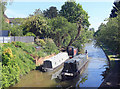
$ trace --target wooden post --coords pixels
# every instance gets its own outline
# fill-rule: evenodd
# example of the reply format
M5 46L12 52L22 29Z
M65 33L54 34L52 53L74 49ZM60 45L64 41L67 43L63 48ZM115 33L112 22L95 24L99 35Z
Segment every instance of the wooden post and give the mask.
M3 38L3 44L4 42L4 36Z

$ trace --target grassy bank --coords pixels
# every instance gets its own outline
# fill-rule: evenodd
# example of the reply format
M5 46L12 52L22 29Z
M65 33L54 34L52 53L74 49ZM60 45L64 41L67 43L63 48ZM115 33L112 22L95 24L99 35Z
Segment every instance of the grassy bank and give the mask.
M120 58L120 56L115 53L106 46L101 45L101 47L105 53L109 60L110 61L114 61L115 59Z
M59 51L55 44L54 43L51 39L44 39L46 40L42 40L42 42L38 42L37 44L33 43L28 43L16 42L0 44L0 50L1 48L0 54L2 54L2 80L1 78L2 84L2 88L8 87L13 85L18 82L19 82L21 76L25 75L25 74L29 73L29 71L33 70L37 67L36 66L34 62L34 57L44 57L50 55L54 53L56 54L60 52ZM38 47L39 45L39 49L35 47Z

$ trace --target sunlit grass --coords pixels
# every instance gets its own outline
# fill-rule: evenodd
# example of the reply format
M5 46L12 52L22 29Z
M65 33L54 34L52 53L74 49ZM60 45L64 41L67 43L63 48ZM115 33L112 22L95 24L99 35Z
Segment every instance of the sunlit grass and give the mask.
M114 57L114 55L108 55L108 56L111 62L112 61L116 59L112 57Z
M117 58L119 58L117 54L116 56L112 51L110 51L108 47L104 46L102 46L102 47L104 51L108 57L110 61L113 61Z

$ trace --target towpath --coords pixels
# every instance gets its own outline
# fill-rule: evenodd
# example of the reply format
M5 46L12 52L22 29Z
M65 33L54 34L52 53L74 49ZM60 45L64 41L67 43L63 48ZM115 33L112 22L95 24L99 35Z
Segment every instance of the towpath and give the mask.
M111 88L120 89L120 59L116 58L110 62L112 63L110 71L109 73L101 85L99 89L101 89L107 87Z

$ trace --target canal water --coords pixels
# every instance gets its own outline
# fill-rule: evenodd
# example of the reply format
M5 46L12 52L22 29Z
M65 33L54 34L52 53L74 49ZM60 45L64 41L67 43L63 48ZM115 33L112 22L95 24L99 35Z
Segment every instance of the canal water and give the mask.
M26 75L21 78L20 82L13 86L14 87L64 87L68 88L73 87L79 88L79 87L83 88L81 87L99 87L102 82L103 82L105 75L106 70L108 67L108 62L106 57L104 53L101 48L97 47L94 46L94 42L90 42L92 43L87 43L85 47L85 50L89 51L88 52L89 61L86 66L83 72L78 76L73 79L65 81L60 81L56 78L57 74L59 74L60 71L62 67L54 71L50 72L43 73L38 70L31 71L30 73Z

